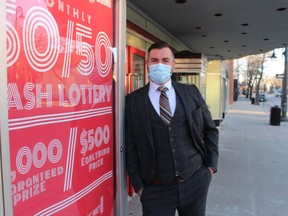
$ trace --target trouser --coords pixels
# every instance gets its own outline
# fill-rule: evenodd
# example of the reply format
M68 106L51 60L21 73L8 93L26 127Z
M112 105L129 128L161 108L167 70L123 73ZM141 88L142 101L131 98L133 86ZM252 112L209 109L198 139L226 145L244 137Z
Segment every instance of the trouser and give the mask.
M144 189L140 198L142 205L143 216L175 216L176 210L177 209L179 216L204 216L205 214L207 196L209 185L211 181L211 174L208 168L203 165L189 180L182 182L178 184L171 185L157 184L150 184L146 187Z

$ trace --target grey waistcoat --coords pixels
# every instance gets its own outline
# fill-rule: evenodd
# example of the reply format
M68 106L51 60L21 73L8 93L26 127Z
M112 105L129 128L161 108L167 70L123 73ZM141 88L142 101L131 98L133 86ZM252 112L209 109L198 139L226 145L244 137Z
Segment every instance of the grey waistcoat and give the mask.
M202 164L202 158L194 146L191 135L188 128L183 107L181 102L176 93L176 109L173 117L171 121L170 125L166 125L156 112L151 103L149 103L149 119L150 119L156 158L157 164L156 176L165 184L169 184L175 176L179 176L185 180L188 180L197 170Z

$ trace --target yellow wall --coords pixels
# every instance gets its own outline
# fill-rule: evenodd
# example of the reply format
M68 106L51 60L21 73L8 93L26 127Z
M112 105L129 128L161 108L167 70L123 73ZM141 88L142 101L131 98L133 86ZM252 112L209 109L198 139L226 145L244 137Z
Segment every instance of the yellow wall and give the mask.
M208 105L212 115L213 119L221 122L225 116L227 111L228 111L229 105L229 70L227 66L224 61L219 60L215 60L213 61L209 61L207 65L206 88L206 101Z
M220 111L221 104L220 106L221 93L220 88L221 90L221 61L217 60L213 61L209 61L207 65L206 84L206 102L212 115L213 119L218 119L222 118L221 109Z

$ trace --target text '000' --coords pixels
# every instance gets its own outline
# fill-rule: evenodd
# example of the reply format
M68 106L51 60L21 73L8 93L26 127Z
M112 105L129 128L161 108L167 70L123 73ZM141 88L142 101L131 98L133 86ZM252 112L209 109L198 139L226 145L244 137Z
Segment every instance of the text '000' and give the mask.
M61 159L63 150L62 145L62 144L58 139L54 139L48 144L48 148L44 143L40 142L36 143L32 150L27 146L23 146L18 152L16 158L16 166L19 173L24 174L28 173L33 165L36 168L40 168L44 166L48 161L51 163L56 164Z

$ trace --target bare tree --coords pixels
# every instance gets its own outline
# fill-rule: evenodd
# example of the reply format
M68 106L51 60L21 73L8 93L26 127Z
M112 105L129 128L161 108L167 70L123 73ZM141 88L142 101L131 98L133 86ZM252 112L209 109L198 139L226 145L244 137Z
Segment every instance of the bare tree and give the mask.
M263 76L264 70L264 65L266 58L266 53L262 53L262 54L257 55L258 63L258 68L255 79L256 83L256 87L255 102L256 105L259 105L259 100L260 84Z
M250 90L249 92L251 100L252 98L253 91L255 85L255 96L254 100L255 100L254 104L257 105L259 105L259 100L260 84L263 76L264 70L264 64L266 60L267 56L267 53L263 53L261 54L248 56L247 59L247 71L248 85Z
M248 96L248 94L251 99L252 97L252 95L254 87L254 79L256 72L257 68L255 62L256 64L255 57L253 56L248 56L247 59L247 71L246 69L247 75L248 91L246 95L246 99Z

